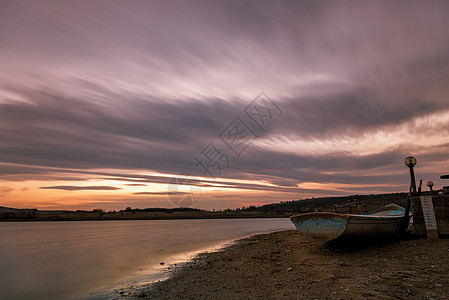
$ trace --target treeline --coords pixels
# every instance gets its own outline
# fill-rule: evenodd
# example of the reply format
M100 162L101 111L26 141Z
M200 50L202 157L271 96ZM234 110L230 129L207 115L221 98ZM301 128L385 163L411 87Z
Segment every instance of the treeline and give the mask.
M205 210L187 207L171 208L147 208L141 209L128 207L123 210L119 210L119 211L114 210L106 211L107 210L97 208L90 211L86 210L76 210L75 213L90 213L88 212L97 213L108 213L125 212L129 212L133 213L140 212L162 212L166 213L181 212L198 212L205 211Z
M30 219L34 219L38 218L38 210L36 209L22 209L24 210L5 211L1 212L0 215L0 219L8 220L21 219L25 219L29 220Z
M337 197L306 198L307 199L287 201L259 206L242 207L241 211L264 212L271 212L279 214L300 213L314 211L333 211L342 209L344 207L348 207L365 206L367 210L372 210L384 205L391 203L395 203L402 206L406 206L407 193L391 193L387 194L356 195Z

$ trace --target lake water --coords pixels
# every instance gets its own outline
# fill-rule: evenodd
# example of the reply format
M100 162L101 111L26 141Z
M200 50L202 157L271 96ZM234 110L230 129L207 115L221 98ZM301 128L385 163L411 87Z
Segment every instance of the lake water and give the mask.
M30 299L105 298L107 293L117 288L133 284L149 283L166 275L167 267L171 264L182 262L199 252L219 247L235 239L258 233L295 228L288 219L225 219L203 220L159 220L48 222L0 223L0 299Z

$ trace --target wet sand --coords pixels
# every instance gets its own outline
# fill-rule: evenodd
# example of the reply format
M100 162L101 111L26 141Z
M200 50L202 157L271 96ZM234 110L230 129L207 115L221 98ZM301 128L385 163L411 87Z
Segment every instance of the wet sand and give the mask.
M174 269L169 279L150 286L117 291L116 298L185 299L367 299L449 299L449 239L431 241L426 239L412 239L384 244L378 244L354 249L329 249L293 230L285 231L259 235L237 241L236 243L218 252L204 253L183 267Z

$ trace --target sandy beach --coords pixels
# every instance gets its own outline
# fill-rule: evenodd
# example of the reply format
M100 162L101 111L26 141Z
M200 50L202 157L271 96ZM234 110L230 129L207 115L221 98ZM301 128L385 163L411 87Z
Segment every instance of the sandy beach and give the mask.
M329 249L293 230L257 235L241 240L217 252L199 254L193 261L182 267L173 269L169 279L149 286L116 291L116 298L183 299L364 299L368 298L379 299L447 299L449 295L449 239L444 239L431 241L426 239L414 239L350 249Z

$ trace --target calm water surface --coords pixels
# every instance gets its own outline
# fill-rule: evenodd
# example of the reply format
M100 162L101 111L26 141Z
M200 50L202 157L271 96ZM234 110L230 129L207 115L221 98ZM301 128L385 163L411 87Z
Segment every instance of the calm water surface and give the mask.
M127 285L150 282L163 276L169 264L183 261L195 253L213 248L235 239L257 233L294 228L288 218L279 219L172 220L100 221L66 222L46 222L0 223L0 299L56 299L79 298L102 298L105 292ZM159 265L164 260L165 266Z

